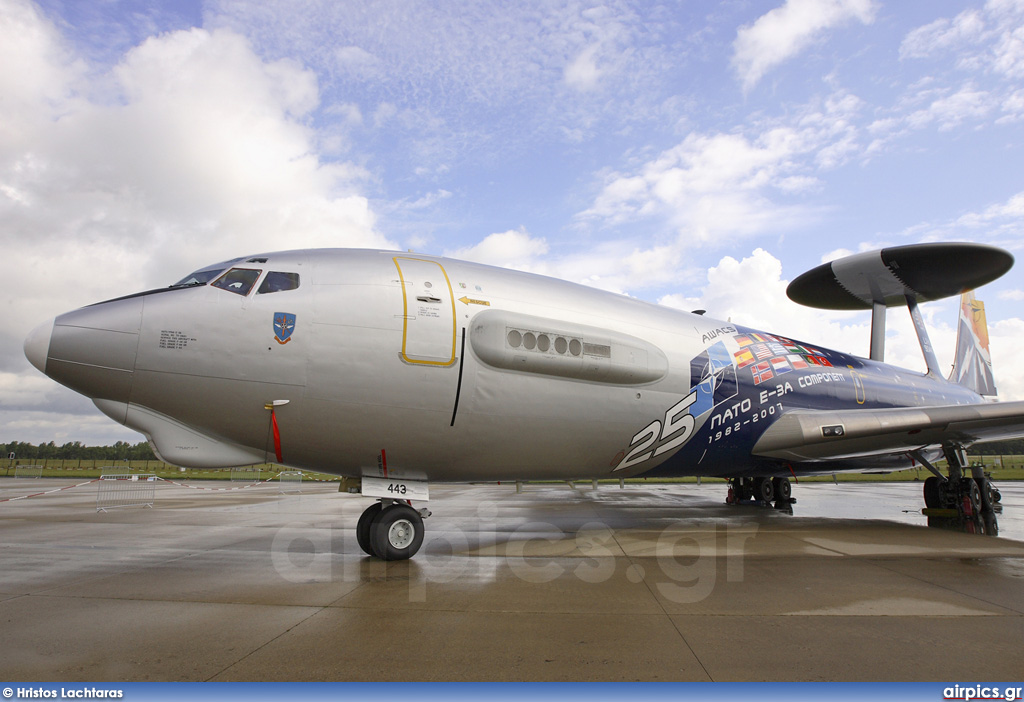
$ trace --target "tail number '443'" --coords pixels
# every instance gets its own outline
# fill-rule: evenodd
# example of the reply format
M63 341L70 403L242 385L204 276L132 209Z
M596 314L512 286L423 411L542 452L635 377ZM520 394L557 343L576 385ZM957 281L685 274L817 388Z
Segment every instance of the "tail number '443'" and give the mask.
M664 422L656 420L636 434L632 439L628 453L614 470L619 471L641 463L651 458L673 450L681 446L691 438L695 427L695 419L689 411L698 394L694 391L665 412Z

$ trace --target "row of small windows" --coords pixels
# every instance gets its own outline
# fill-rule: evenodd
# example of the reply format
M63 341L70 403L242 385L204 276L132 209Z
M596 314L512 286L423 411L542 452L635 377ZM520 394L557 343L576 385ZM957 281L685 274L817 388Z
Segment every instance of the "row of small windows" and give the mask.
M213 287L220 288L243 296L248 295L262 273L260 269L233 268L212 283ZM269 271L257 291L257 295L298 289L300 281L299 273Z
M556 354L563 355L580 356L583 352L583 343L578 339L574 338L568 339L562 336L555 336L544 333L537 333L530 331L521 331L512 329L507 332L507 342L513 349L525 348L526 350L546 353L553 347Z

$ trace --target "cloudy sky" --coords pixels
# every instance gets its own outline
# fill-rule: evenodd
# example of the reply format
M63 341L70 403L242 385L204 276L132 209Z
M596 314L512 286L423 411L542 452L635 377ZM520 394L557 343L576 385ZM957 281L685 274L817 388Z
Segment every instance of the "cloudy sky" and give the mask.
M0 440L102 443L141 439L31 368L21 352L24 335L40 321L84 304L170 283L204 264L244 254L297 247L385 247L448 255L542 273L685 309L707 308L708 315L867 355L869 316L805 310L786 300L785 285L804 270L848 252L935 240L988 242L1024 255L1024 0L897 2L893 0L598 1L424 2L418 0L0 1L0 241L4 262L0 285L7 323L0 327ZM978 292L987 305L997 381L1002 399L1024 399L1024 370L1015 353L1024 343L1024 282L1019 268ZM923 306L941 364L952 363L957 304L951 299ZM914 369L924 366L906 314L892 312L886 359Z

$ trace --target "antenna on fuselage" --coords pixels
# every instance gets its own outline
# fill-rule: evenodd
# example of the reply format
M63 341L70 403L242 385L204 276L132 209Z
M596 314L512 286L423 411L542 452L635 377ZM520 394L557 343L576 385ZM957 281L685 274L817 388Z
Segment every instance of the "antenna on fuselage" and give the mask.
M787 288L788 297L799 304L820 309L872 311L870 359L884 362L886 311L889 307L908 306L929 372L942 376L918 304L957 295L981 286L1003 275L1012 267L1014 260L1010 253L997 247L971 243L931 243L892 247L845 257L814 268L797 277Z

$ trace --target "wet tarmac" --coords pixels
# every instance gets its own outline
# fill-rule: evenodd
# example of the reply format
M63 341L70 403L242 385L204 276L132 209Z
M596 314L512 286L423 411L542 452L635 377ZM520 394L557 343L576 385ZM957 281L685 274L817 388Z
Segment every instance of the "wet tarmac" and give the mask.
M1022 680L1024 669L1024 486L1001 484L1005 508L998 539L924 528L919 484L801 484L792 516L768 508L724 506L724 484L605 487L529 486L519 495L512 486L432 486L425 544L414 560L387 564L361 554L353 534L356 519L371 499L337 493L335 484L304 484L301 494L282 494L275 483L244 489L230 483L203 483L200 490L159 483L152 507L128 507L97 513L95 482L31 499L0 502L0 678L6 681L279 680ZM0 500L73 485L75 481L1 479Z

